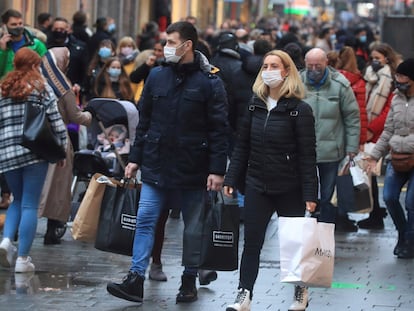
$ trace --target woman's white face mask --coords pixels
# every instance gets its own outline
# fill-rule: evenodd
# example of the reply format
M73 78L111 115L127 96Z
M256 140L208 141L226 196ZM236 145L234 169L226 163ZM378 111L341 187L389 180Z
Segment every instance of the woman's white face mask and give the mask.
M264 83L271 88L274 88L278 86L282 83L284 79L281 74L281 70L264 70L263 72L262 70L261 76L262 78Z

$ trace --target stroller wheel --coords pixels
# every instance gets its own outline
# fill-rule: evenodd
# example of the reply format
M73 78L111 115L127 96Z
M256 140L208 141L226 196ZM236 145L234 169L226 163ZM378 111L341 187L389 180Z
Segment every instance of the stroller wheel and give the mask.
M67 227L66 223L60 222L60 223L55 229L55 236L59 239L63 237L66 231Z

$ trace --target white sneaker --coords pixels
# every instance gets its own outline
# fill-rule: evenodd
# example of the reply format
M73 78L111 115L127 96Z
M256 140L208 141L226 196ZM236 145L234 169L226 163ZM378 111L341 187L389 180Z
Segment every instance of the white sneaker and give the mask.
M288 311L305 311L307 306L308 306L308 288L303 286L295 286L294 299L294 301L289 308Z
M4 267L10 267L13 265L17 251L16 247L11 243L10 239L6 238L4 238L0 244L0 265Z
M33 263L31 261L31 257L27 255L26 259L21 258L23 257L18 257L16 263L15 268L15 272L18 273L32 272L35 271L35 267Z
M226 311L251 311L250 307L251 301L250 296L250 292L249 290L240 288L238 291L238 294L235 300L234 304L230 305L227 306Z

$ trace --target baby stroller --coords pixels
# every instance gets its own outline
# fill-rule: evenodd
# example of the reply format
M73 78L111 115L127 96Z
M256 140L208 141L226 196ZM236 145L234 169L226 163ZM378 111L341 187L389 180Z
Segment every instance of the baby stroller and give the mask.
M84 191L87 187L92 176L97 172L110 177L121 178L123 177L125 165L128 159L129 147L135 141L135 133L139 118L138 111L135 105L128 101L104 98L96 98L89 101L88 106L95 112L95 116L87 130L87 149L75 152L73 164L73 178L71 187L72 199L72 209L69 221L73 221L83 196ZM62 224L62 226L56 230L56 234L59 238L63 236L66 230L66 224ZM111 132L115 133L119 140L115 140L110 136ZM84 187L79 191L78 186L82 183ZM120 144L122 138L122 147Z

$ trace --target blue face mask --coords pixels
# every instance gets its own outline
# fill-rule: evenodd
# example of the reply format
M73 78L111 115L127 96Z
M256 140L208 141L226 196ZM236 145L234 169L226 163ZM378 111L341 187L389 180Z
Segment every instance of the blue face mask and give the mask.
M110 57L112 54L112 52L110 48L106 47L102 47L100 48L98 53L100 57L104 59Z
M367 40L367 36L365 35L363 35L359 37L359 41L363 43L365 43Z
M116 24L112 23L108 25L108 32L112 33L115 32L116 28Z
M107 71L110 77L113 78L117 78L119 77L121 73L121 69L115 68L109 68Z

